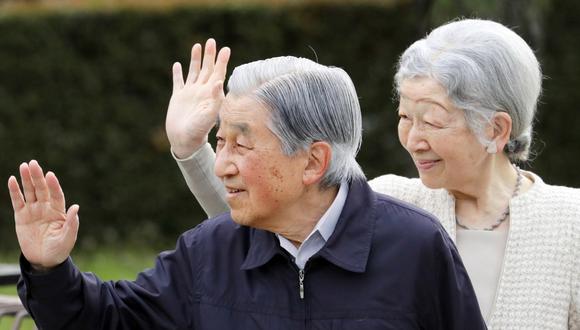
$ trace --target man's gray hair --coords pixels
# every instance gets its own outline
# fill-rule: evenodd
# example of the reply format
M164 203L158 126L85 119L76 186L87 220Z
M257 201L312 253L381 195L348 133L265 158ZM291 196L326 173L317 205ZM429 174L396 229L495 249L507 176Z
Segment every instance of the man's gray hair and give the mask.
M406 79L417 77L428 77L434 79L444 87L455 106L463 110L470 129L485 146L489 143L483 133L484 125L490 122L495 112L500 111L508 113L512 119L512 129L510 139L504 150L512 161L524 161L528 159L532 135L533 121L539 96L541 92L542 76L539 63L533 51L523 39L514 32L501 24L492 21L475 19L465 19L451 22L437 28L424 38L411 45L400 58L395 79L395 87L398 94L402 83Z
M339 185L343 181L350 181L357 178L366 178L355 158L362 142L362 123L360 107L354 85L348 74L340 68L324 66L307 59L288 56L271 58L242 65L235 68L228 82L228 93L234 96L249 96L265 105L270 112L269 128L280 140L283 153L289 156L306 149L315 141L324 141L331 145L332 155L329 167L319 185L323 188Z

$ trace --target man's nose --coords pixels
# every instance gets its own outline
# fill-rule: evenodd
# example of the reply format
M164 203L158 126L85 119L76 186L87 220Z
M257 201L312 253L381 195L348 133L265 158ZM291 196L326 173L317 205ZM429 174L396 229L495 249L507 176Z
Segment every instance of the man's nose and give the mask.
M216 158L214 166L214 171L216 176L222 178L235 175L238 172L237 167L233 161L231 153L225 146L222 149L216 152Z

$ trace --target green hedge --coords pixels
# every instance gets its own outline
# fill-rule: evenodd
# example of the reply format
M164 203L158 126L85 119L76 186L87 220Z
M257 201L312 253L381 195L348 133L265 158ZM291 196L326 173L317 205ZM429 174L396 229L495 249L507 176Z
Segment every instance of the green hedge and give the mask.
M542 101L539 107L539 112L536 128L537 133L536 140L539 153L532 165L534 171L540 173L546 182L576 187L580 187L580 117L577 97L580 93L580 23L577 18L580 14L580 2L576 1L559 0L552 2L553 9L546 18L543 31L543 42L540 49L540 59L545 77Z
M342 67L351 74L359 93L364 115L364 143L359 159L369 178L387 172L414 176L415 170L397 139L395 106L392 101L392 77L397 56L413 41L422 35L417 27L425 23L409 3L394 7L366 6L222 9L188 8L164 12L127 11L103 13L84 13L4 18L0 20L0 138L2 145L0 156L0 179L15 173L22 160L38 159L45 168L55 172L63 185L68 203L80 203L81 227L79 238L81 247L88 248L102 244L136 243L165 244L204 218L203 213L189 193L169 152L164 132L164 117L171 90L170 66L176 59L187 64L190 46L211 36L233 49L232 66L258 59L287 54L319 59L320 63ZM546 83L546 103L541 106L539 133L547 147L534 163L534 169L549 182L580 186L580 178L574 172L580 165L576 144L580 138L573 128L579 123L571 100L579 75L562 70L562 55L569 59L569 65L577 62L579 51L568 47L568 42L556 39L553 53L546 51L545 73L553 78ZM16 249L11 210L7 189L0 189L0 248ZM558 19L548 20L547 26L555 31L561 28Z

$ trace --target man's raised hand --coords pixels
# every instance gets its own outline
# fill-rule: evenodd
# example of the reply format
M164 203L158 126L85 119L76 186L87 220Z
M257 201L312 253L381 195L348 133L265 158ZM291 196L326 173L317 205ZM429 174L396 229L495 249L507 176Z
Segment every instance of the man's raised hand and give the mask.
M79 205L72 205L66 212L64 195L57 178L52 172L47 172L45 176L37 161L33 160L28 163L20 164L20 174L23 190L21 190L17 180L13 175L9 178L8 185L14 213L16 233L23 255L36 270L46 270L58 265L67 259L76 241L79 223L78 215Z

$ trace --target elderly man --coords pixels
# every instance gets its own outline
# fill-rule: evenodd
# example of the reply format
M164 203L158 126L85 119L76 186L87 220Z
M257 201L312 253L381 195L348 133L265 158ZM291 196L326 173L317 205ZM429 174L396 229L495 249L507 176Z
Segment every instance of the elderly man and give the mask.
M41 329L481 329L485 328L472 287L455 248L436 219L415 207L371 191L355 158L361 142L361 115L355 89L348 75L341 69L323 66L306 59L283 57L254 62L236 68L229 81L227 98L222 93L222 83L229 55L228 48L222 49L215 60L216 44L210 39L202 64L200 44L193 47L189 78L184 82L179 64L174 65L174 88L167 125L176 111L185 111L187 104L195 111L219 111L215 172L223 182L231 211L206 221L181 236L174 251L161 253L154 268L141 273L135 281L103 282L90 273L81 273L69 258L78 230L78 205L72 205L65 214L64 195L54 174L49 172L45 175L36 160L20 166L23 193L13 176L8 181L15 214L17 235L22 251L20 297ZM180 142L170 136L174 155L189 152L187 138Z

